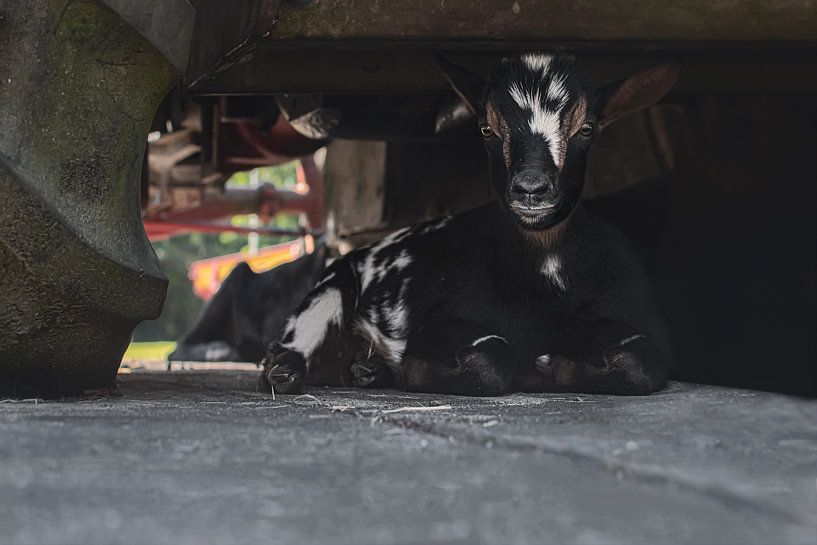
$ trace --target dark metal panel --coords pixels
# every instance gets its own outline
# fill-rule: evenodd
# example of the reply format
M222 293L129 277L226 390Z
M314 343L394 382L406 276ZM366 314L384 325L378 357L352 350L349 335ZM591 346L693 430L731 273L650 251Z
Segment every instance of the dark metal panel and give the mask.
M262 94L274 92L300 92L403 93L448 90L449 86L434 63L431 50L323 49L277 50L267 43L246 62L234 65L189 90L197 94ZM760 51L696 50L683 53L684 69L675 91L771 91L793 89L817 91L817 52L806 50ZM581 60L595 80L600 82L622 77L648 65L678 54L674 52L612 49L608 46L578 52ZM500 55L500 51L450 51L445 54L457 62L487 74Z
M184 78L186 85L193 87L236 63L241 62L250 56L259 41L270 33L276 21L280 0L197 0L196 4L195 25L189 65Z
M272 40L454 40L495 42L500 41L655 41L702 42L801 41L814 42L817 38L817 10L812 0L579 0L419 0L405 1L383 0L324 0L313 2L303 9L284 4Z
M593 64L608 70L656 60L670 52L687 52L691 69L681 82L680 89L728 90L742 88L765 90L792 88L816 89L817 11L810 0L745 1L721 0L583 0L524 0L499 2L490 0L421 0L406 2L375 0L321 0L302 7L277 0L242 0L226 5L218 0L200 0L197 7L194 47L185 81L188 91L200 94L294 92L399 92L447 89L447 83L440 76L431 57L431 51L461 52L461 60L486 70L501 52L536 49L565 48L578 51Z

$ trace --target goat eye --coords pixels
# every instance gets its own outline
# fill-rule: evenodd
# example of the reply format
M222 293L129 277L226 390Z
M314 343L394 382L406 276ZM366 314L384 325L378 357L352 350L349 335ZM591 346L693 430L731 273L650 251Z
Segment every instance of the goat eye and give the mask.
M579 132L582 136L587 137L594 135L595 129L594 124L590 122L586 122L580 127Z
M480 125L480 131L483 137L488 138L495 134L488 123L483 123L481 124Z

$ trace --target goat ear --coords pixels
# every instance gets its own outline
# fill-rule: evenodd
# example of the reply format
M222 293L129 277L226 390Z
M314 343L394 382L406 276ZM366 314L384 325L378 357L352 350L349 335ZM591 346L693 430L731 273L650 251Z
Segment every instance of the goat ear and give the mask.
M600 107L599 126L602 129L617 119L648 107L656 103L668 93L678 79L681 69L681 64L677 62L659 64L638 73L624 80L611 83L600 89L597 95Z
M486 79L479 75L453 63L440 54L435 52L435 61L454 90L463 100L470 110L475 114L479 115L483 113L485 108L484 99L486 88Z

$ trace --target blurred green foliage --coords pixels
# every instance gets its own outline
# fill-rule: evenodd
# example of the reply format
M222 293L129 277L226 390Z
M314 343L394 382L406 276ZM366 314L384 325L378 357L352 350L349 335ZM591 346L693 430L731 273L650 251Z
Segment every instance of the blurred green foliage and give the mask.
M133 334L133 341L154 341L175 340L191 327L199 315L205 303L193 293L191 281L188 277L188 267L192 261L248 250L248 238L245 234L223 232L219 233L192 233L154 242L153 246L165 272L169 279L169 286L162 314L158 319L144 322L138 325ZM297 181L295 162L275 167L264 167L256 169L259 183L270 183L281 189L291 189ZM295 229L298 225L297 215L278 215L263 226ZM238 172L227 181L227 187L245 187L251 185L250 172ZM259 237L259 247L285 242L289 238L263 235ZM251 216L232 216L231 221L232 225L247 226Z

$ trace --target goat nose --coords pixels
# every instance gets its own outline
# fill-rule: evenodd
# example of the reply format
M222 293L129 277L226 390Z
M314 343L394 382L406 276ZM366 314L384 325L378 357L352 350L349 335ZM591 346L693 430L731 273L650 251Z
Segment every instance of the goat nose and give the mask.
M540 195L548 192L553 188L552 178L549 174L538 170L529 169L520 172L513 176L511 187L513 193L525 195Z

